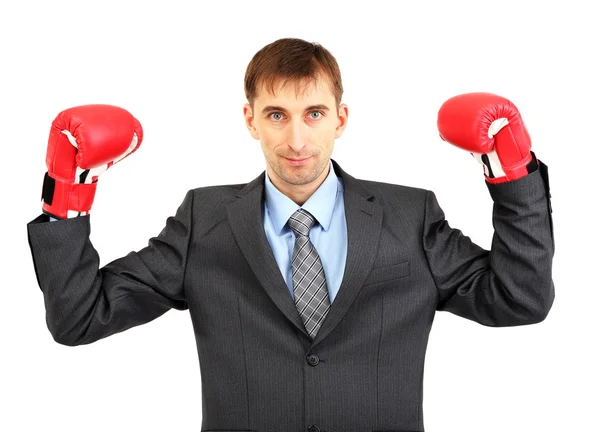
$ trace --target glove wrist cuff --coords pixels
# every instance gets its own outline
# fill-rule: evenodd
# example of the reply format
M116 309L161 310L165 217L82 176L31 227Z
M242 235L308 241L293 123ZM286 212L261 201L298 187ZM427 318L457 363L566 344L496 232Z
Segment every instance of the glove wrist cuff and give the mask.
M89 215L95 195L97 182L80 184L75 184L71 181L59 178L52 177L47 171L44 178L42 190L42 211L47 214L57 218L62 219L84 215Z
M537 158L534 152L530 150L530 157L528 161L526 159L526 163L522 163L515 167L509 167L511 168L503 167L505 175L500 177L489 177L484 173L485 180L489 183L494 184L502 183L512 181L524 177L537 170L539 165Z

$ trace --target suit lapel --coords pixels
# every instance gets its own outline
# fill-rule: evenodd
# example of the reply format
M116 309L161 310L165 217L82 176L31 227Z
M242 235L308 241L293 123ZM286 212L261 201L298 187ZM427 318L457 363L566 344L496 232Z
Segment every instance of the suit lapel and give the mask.
M382 207L373 200L373 194L359 181L348 174L332 158L332 162L336 175L341 176L344 186L344 202L348 239L347 257L341 285L329 312L312 344L317 344L333 330L347 312L360 290L373 265L377 252L382 222ZM239 247L263 287L272 300L290 321L301 331L308 336L287 286L282 276L265 233L262 216L264 190L265 170L259 176L245 186L227 208L228 219Z
M265 233L262 216L264 193L265 171L255 179L244 187L233 202L228 205L227 210L228 219L237 243L251 268L262 286L275 304L294 325L308 336L295 305L292 297L282 276Z

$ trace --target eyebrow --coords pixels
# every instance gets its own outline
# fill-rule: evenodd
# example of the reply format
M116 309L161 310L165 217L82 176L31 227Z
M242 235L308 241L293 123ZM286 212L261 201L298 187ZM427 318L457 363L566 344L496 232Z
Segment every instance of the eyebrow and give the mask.
M279 106L268 105L270 106L265 106L262 110L262 114L266 114L267 112L276 111L286 112L288 111L284 108ZM329 111L329 107L323 104L319 104L315 105L307 106L306 111L310 110L321 109L319 110Z

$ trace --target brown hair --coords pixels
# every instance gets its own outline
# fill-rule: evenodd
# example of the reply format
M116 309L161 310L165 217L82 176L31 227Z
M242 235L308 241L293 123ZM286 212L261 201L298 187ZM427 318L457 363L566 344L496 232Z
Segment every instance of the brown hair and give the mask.
M335 98L336 104L336 111L339 115L339 107L343 93L343 89L340 71L336 59L329 51L319 44L296 38L282 38L265 46L254 55L246 70L244 82L245 95L253 110L258 91L263 86L270 94L274 95L274 83L282 78L284 87L290 81L296 85L296 94L298 94L298 84L306 78L310 82L314 82L320 77L328 78L331 91Z

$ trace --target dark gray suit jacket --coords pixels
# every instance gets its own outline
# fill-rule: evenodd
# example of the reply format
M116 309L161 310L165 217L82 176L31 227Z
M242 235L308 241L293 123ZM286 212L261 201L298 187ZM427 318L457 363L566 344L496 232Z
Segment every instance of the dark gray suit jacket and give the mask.
M490 251L480 248L460 231L449 226L433 192L423 189L352 178L333 160L334 172L343 179L348 235L348 253L342 285L314 342L307 334L271 250L263 228L262 217L265 171L249 183L204 187L189 191L174 217L169 217L162 232L149 240L148 246L99 268L99 256L89 240L90 216L48 223L43 214L26 225L36 276L44 297L48 327L56 342L70 346L86 344L158 318L170 309L189 310L194 328L201 371L203 431L317 432L423 431L423 373L427 342L435 312L441 309L488 326L512 326L538 323L546 317L555 297L551 272L554 244L547 167L541 161L538 170L513 182L487 186L494 202L492 220L495 231Z

